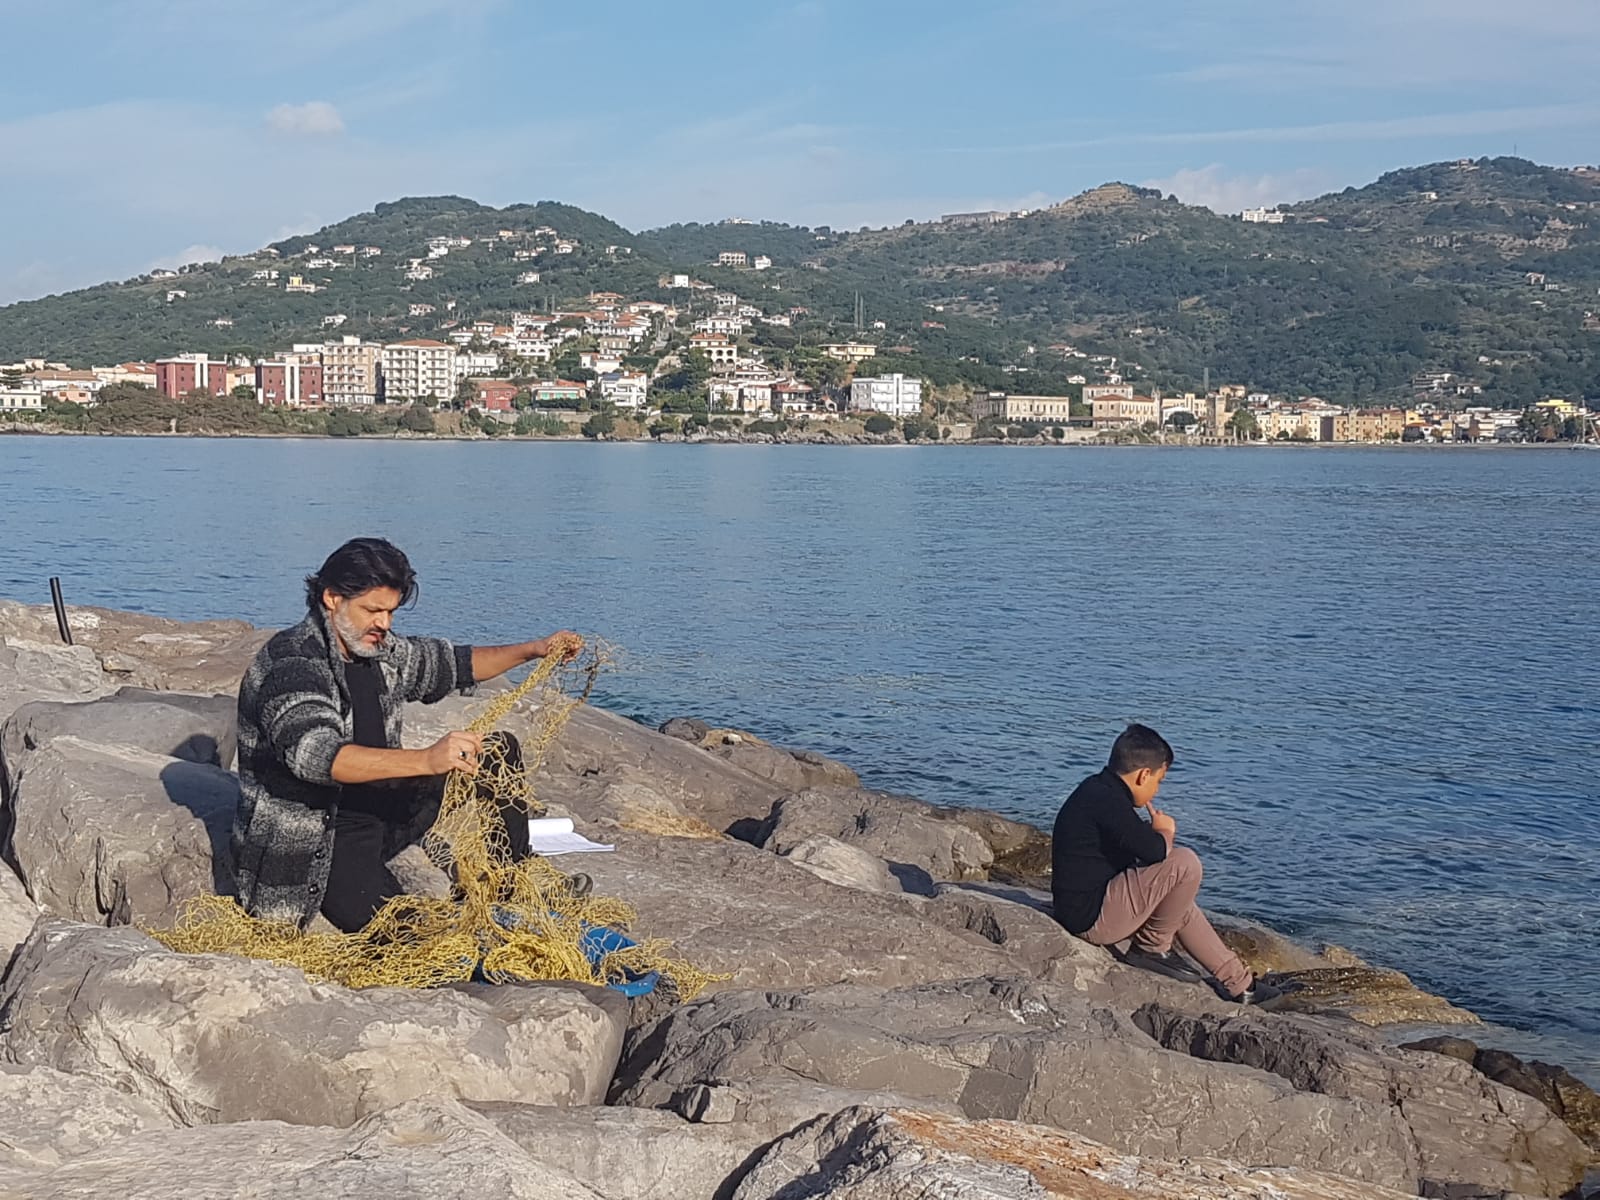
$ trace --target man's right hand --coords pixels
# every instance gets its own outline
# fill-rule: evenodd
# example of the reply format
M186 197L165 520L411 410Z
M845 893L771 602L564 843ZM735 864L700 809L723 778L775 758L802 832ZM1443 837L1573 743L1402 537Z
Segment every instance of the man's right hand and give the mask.
M1174 819L1164 812L1153 808L1150 811L1150 824L1153 829L1170 840L1175 837L1176 825Z
M470 776L478 774L482 739L481 735L459 731L448 733L425 752L429 774L443 775L453 770L458 770Z

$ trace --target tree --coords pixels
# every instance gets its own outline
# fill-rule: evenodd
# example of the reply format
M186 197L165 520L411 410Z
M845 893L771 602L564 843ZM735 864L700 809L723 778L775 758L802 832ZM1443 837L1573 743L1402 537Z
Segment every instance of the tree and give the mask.
M693 350L680 354L677 367L663 375L656 381L655 390L659 393L672 393L704 396L711 373L711 364L708 357L701 351Z
M436 423L433 413L420 404L413 404L404 411L399 422L400 428L411 432L424 433L433 433L436 429Z
M1240 440L1253 440L1259 436L1259 426L1254 414L1249 409L1238 409L1231 415L1226 425L1227 431Z
M239 384L231 390L230 395L234 398L243 401L253 402L257 400L255 388L247 384Z
M1168 416L1165 423L1168 427L1183 432L1197 423L1196 417L1190 412L1183 410L1178 410Z
M478 404L478 392L476 387L469 378L463 377L457 384L454 396L455 407L463 411L470 409Z
M680 423L676 417L664 413L649 425L648 430L651 437L659 438L665 434L680 432Z
M865 419L864 426L867 433L875 435L886 434L895 428L895 421L885 413L874 412Z
M581 431L586 438L597 439L613 435L616 428L616 420L612 413L606 409L593 413L583 425Z

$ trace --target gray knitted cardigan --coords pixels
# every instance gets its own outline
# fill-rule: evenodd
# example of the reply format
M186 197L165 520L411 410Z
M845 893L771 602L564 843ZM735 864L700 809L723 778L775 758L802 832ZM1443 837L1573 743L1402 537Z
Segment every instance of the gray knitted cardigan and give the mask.
M313 614L294 627L277 634L261 649L243 679L238 705L238 769L242 789L231 838L236 888L240 904L254 916L306 925L319 910L328 880L340 788L331 775L334 756L353 739L352 715L343 657L321 614ZM473 685L472 648L430 638L406 638L390 634L377 659L384 680L383 715L388 746L401 746L401 704L407 701L435 702Z

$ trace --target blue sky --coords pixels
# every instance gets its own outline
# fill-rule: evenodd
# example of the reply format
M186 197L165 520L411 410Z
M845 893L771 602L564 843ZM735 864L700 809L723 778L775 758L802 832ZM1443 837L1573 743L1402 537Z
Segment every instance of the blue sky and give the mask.
M1600 48L1600 0L1342 0L1338 4L1068 0L802 0L786 3L548 3L532 0L0 0L9 54L0 81L0 161L6 165L0 303L258 246L405 195L456 193L494 204L554 198L599 211L633 228L734 215L856 228L974 208L1042 205L1111 179L1152 185L1224 211L1306 197L1420 162L1508 152L1559 165L1600 159L1600 107L1591 85Z

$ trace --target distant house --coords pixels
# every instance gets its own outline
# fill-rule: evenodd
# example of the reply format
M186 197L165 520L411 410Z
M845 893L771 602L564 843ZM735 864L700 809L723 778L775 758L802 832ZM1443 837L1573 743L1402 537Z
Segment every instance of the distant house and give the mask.
M748 258L746 253L742 251L724 251L719 253L717 262L720 267L745 267L748 263Z
M876 357L877 349L876 345L848 341L844 343L825 344L822 348L825 355L845 361L857 362Z
M536 384L533 390L535 404L548 404L580 401L588 394L586 385L572 381L559 380Z
M509 412L514 410L514 400L519 387L509 380L474 378L468 381L474 390L475 398L474 406L486 412Z
M521 272L517 277L517 283L520 285L529 285L539 283L541 278L541 272L534 270Z

